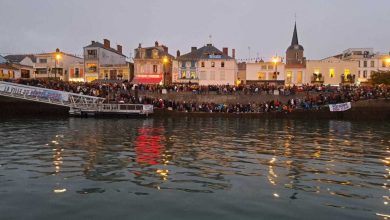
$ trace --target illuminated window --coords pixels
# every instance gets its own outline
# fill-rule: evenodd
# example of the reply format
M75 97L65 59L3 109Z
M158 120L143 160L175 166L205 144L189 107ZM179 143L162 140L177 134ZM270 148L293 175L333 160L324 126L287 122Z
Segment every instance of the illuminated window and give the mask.
M215 62L211 62L211 67L215 67Z
M191 77L191 79L195 79L196 77L196 72L195 71L191 71L190 75Z
M286 78L286 84L291 84L292 80L292 71L287 71Z
M347 80L349 79L350 73L350 69L345 69L344 72L344 79Z
M265 73L263 72L258 72L258 80L265 80Z
M79 78L80 77L80 73L79 68L75 68L75 78Z
M225 67L225 63L223 62L221 62L221 66L222 68Z
M386 60L382 60L382 67L386 67Z
M318 75L320 73L320 69L314 69L314 73Z
M87 64L88 70L88 72L92 73L97 71L97 65L95 64Z
M335 75L335 69L329 69L329 74L330 78L333 78Z
M185 79L186 77L186 71L182 71L181 74L181 78Z

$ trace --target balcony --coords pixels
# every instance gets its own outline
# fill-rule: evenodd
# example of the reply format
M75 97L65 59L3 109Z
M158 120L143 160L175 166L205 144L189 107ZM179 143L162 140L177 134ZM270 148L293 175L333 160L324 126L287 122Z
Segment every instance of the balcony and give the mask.
M315 83L313 84L317 83L320 84L324 83L324 77L320 74L313 74L313 76L311 78L311 83Z
M345 77L343 73L341 76L341 83L346 84L354 84L355 82L355 75L352 75L350 74Z

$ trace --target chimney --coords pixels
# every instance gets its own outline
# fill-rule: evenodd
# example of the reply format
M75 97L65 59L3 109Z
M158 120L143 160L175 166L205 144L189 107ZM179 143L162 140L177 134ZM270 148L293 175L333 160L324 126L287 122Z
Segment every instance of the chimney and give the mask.
M91 41L92 44L96 43L94 42L96 41Z
M180 57L180 50L177 50L177 57Z
M122 53L122 46L121 45L117 45L117 50L121 55Z
M235 49L232 49L232 58L235 59L235 51L236 53Z
M109 49L110 47L110 41L108 39L104 39L104 48Z
M155 47L158 47L159 45L158 41L155 41Z
M191 47L191 52L193 52L197 50L197 47Z
M138 48L141 48L142 45L141 44L140 42Z
M223 54L227 56L228 56L228 49L229 48L225 47L223 49Z

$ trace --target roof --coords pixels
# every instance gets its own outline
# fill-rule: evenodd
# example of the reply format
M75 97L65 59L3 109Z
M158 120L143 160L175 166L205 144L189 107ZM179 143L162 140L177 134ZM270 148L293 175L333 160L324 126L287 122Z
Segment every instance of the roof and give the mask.
M29 57L35 64L36 60L36 57L34 55L30 54L17 54L13 55L8 55L4 57L9 61L13 63L19 63L24 59L27 57Z
M171 59L174 59L174 56L170 55L167 51L166 53L165 48L167 47L163 46L155 46L155 47L137 48L135 51L135 55L134 59L150 59L154 59L152 55L153 50L157 50L158 51L158 55L159 59L162 57L167 56ZM146 55L142 58L140 56L140 49L146 50L145 51Z
M120 53L116 50L110 47L111 48L107 48L103 46L105 45L101 43L96 41L91 41L93 42L89 45L84 47L85 48L93 48L95 47L102 48L115 53L117 54L125 57L125 55L121 53Z
M292 39L291 44L288 48L287 50L304 50L303 46L299 44L297 30L296 24L295 22L293 35Z
M216 55L217 57L215 58L220 59L233 59L233 58L225 54L223 54L223 52L218 49L211 44L207 44L207 45L203 47L186 54L183 55L177 58L179 61L182 60L190 60L209 59L213 59L209 56L212 55Z
M48 53L42 53L34 55L36 56L45 56L50 55L50 56L56 53L57 52L50 52ZM84 59L82 58L72 54L67 53L60 51L61 54L69 56L80 59Z

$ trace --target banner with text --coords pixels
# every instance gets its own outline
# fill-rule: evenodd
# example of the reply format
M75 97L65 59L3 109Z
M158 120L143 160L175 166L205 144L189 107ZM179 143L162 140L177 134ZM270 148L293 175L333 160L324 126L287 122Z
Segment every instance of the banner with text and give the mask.
M60 101L68 101L69 97L68 93L59 91L52 90L41 88L35 88L27 86L22 86L12 85L0 83L0 92L3 92L13 94L23 95L33 97L43 98Z
M330 111L332 112L336 112L345 111L349 109L351 109L351 102L345 102L347 103L334 104L330 104L329 107Z

